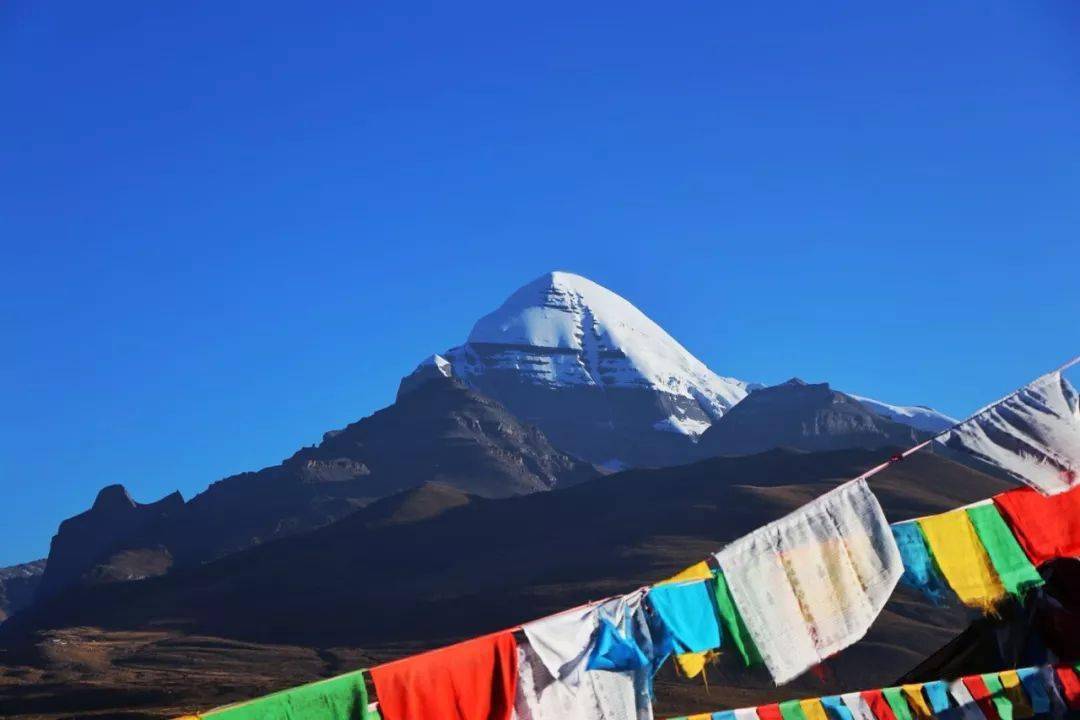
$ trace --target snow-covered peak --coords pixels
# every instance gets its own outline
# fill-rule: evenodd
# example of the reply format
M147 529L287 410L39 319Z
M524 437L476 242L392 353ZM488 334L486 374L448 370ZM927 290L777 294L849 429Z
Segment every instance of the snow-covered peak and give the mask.
M496 310L478 321L467 339L470 345L500 345L566 351L581 358L580 367L551 378L553 382L615 386L651 385L665 391L688 395L702 401L708 414L714 418L747 394L747 382L717 376L658 325L621 296L582 276L561 271L545 274L516 291ZM679 418L672 418L671 429L678 425Z
M877 414L903 424L925 431L935 433L943 431L956 424L958 420L925 406L903 406L891 404L858 395L846 393L851 397L863 404L866 408Z
M433 354L419 364L418 369L425 368L430 368L445 377L452 377L452 368L450 362L438 354Z

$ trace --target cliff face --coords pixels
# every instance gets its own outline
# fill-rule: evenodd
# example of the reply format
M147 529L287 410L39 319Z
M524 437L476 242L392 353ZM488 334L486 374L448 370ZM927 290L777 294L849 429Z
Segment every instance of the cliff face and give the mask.
M135 502L122 485L111 485L101 489L91 509L62 522L51 543L49 557L37 594L41 598L46 598L82 581L86 573L99 564L107 561L111 555L122 547L123 543L152 524L179 513L185 505L180 493L173 493L154 503L142 504Z

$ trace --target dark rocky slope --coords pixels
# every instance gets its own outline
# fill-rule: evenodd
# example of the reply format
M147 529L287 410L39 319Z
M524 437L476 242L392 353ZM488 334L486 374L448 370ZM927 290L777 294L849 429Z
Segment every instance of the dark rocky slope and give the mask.
M319 445L302 449L279 465L222 479L185 504L177 493L149 505L135 504L120 485L104 489L91 509L64 522L53 541L41 594L42 598L77 584L142 578L221 557L258 544L327 525L380 498L427 482L438 482L481 497L501 497L531 493L580 482L596 476L596 469L555 449L538 429L520 422L496 402L450 379L438 378L422 384L394 404L340 430L327 433Z
M831 388L827 383L807 384L797 378L782 384L754 390L703 433L698 441L697 452L699 457L752 454L779 447L810 451L819 451L852 448L911 447L929 435L875 413L854 398Z

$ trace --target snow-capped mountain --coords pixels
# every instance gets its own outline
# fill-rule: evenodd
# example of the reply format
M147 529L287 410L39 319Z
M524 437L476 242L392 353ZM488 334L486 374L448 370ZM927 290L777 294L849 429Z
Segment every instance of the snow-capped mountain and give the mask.
M624 298L586 278L567 272L550 272L517 290L496 310L478 320L464 345L428 358L400 384L399 397L433 378L453 377L500 402L516 416L539 427L557 447L596 464L613 468L681 463L701 454L693 447L701 435L760 384L717 375L651 319ZM954 424L953 419L926 407L893 405L861 396L851 396L874 414L924 432L938 432Z
M718 376L637 308L617 294L581 276L565 272L551 272L514 292L502 306L476 323L465 344L426 361L416 371L421 376L451 372L453 376L500 401L517 416L539 426L557 446L590 461L612 465L651 465L683 460L694 439L747 394L750 385L744 381ZM403 382L403 390L417 378Z

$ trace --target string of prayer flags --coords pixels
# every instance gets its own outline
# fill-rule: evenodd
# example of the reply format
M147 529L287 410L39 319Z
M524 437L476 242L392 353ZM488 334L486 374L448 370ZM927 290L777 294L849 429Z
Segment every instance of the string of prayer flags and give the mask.
M862 479L838 487L785 517L733 542L715 556L750 636L776 683L783 684L860 639L878 616L903 572L902 559L880 505Z
M748 665L767 663L758 645L762 638L781 654L777 681L859 638L879 611L897 576L938 598L950 587L967 604L989 610L1006 594L1019 595L1043 582L1034 566L1080 548L1080 488L1047 498L1027 488L1010 491L987 503L888 527L864 481L853 481L717 553L718 570L702 561L656 586L523 625L520 642L508 631L379 667L372 672L385 720L411 720L435 713L450 720L651 720L651 674L675 651L685 672L700 673L708 653L727 638ZM1056 683L1048 684L1046 669L1029 668L967 679L949 686L942 682L808 700L729 716L729 720L796 720L1022 720L1080 700L1080 681L1072 670L1051 673ZM202 720L367 720L381 717L368 705L362 675L355 673L205 713ZM880 590L866 598L851 589L866 579ZM795 627L796 634L770 638L772 631ZM831 612L832 625L818 622Z
M504 631L375 667L371 671L383 720L425 720L430 717L445 720L510 720L518 682L517 644L512 632Z
M1039 666L964 677L951 682L941 680L853 692L837 696L791 700L761 706L681 717L670 720L693 720L698 717L716 720L960 720L1021 720L1051 713L1060 718L1059 709L1080 710L1080 668L1063 666ZM1060 696L1057 706L1052 699Z
M1005 590L998 577L967 513L963 509L921 519L919 524L935 562L948 584L964 604L990 613L1005 596Z
M198 716L202 720L377 720L379 713L369 712L368 697L363 670L353 672L275 693L252 700L219 708Z
M1024 551L1033 564L1037 566L1054 559L1065 557L1080 557L1080 488L1047 498L1025 487L996 495L993 501L1004 517Z
M968 461L979 469L1027 484L1046 496L1073 489L1080 481L1080 396L1058 370L1040 378L1003 400L990 406L937 437L936 442L956 456Z
M995 505L991 504L984 504L966 509L970 520L1005 590L1013 596L1022 597L1027 591L1045 583L1024 552Z

